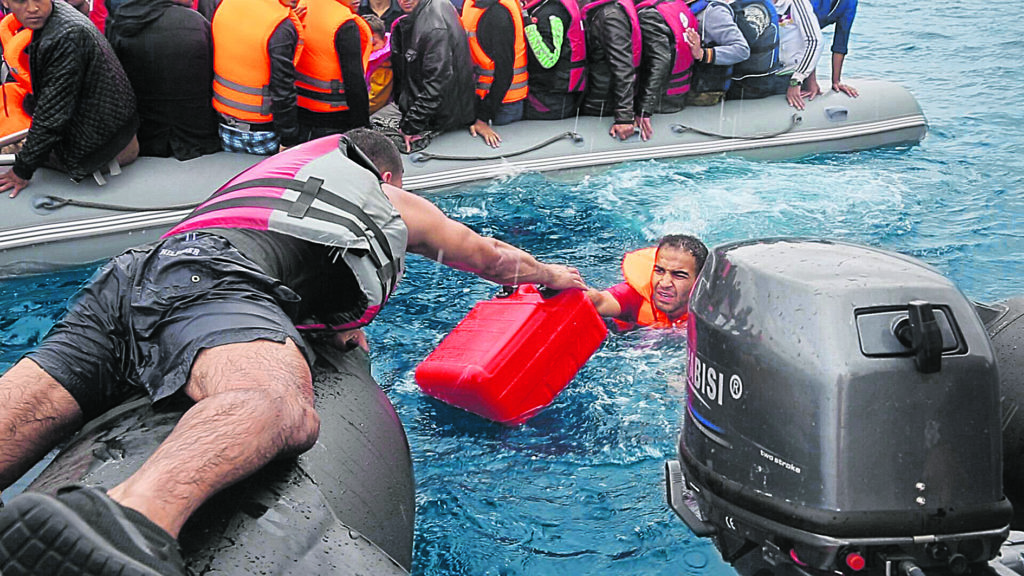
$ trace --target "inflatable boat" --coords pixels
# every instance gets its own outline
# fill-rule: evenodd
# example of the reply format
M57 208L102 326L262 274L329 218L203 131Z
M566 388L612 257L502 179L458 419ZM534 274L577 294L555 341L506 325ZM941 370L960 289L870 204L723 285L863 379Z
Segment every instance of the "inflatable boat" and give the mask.
M427 148L405 157L405 188L423 191L532 171L543 172L604 166L634 160L729 154L756 159L785 159L817 154L916 144L924 137L928 126L916 99L904 88L888 81L857 81L860 96L854 99L834 91L816 98L801 112L789 107L783 96L747 101L730 101L715 107L691 107L678 113L653 116L654 137L643 143L637 135L624 142L610 137L608 118L581 117L557 121L525 121L498 128L503 143L495 150L463 131L441 134ZM38 273L90 263L116 254L126 248L153 240L186 215L189 209L233 176L263 158L243 154L219 153L183 162L161 158L140 158L117 175L102 177L103 185L90 180L75 184L61 174L45 169L38 170L30 185L16 199L0 198L0 277Z
M411 565L415 508L412 464L405 432L388 398L370 376L368 356L359 349L343 352L317 349L319 359L314 374L317 409L322 416L320 437L314 447L298 457L273 462L252 476L222 492L202 506L184 526L179 539L190 574L218 576L308 574L370 574L386 576L407 575ZM145 397L125 404L88 423L27 488L51 494L66 484L98 485L110 489L132 474L159 445L191 404L185 400L154 408Z

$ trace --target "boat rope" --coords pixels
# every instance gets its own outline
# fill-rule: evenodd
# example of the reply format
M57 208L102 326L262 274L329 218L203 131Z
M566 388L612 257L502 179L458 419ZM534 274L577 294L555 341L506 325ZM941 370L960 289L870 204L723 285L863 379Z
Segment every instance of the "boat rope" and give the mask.
M779 136L792 130L802 122L802 115L795 113L790 117L790 124L785 128L779 131L754 135L729 135L711 132L690 126L686 126L678 123L670 125L670 129L677 134L682 134L688 132L692 132L703 135L725 139L742 139L753 140L771 138Z
M174 211L189 210L198 206L201 202L167 206L131 206L94 202L51 195L45 195L36 198L33 202L33 208L44 210L55 210L67 206L74 206L126 212Z
M577 143L582 142L583 137L574 131L567 131L549 138L533 146L511 153L504 153L488 156L453 156L438 154L434 154L427 152L418 152L410 155L410 159L416 163L425 162L432 159L458 161L477 161L496 160L513 157L543 148L560 140L567 138L571 139Z

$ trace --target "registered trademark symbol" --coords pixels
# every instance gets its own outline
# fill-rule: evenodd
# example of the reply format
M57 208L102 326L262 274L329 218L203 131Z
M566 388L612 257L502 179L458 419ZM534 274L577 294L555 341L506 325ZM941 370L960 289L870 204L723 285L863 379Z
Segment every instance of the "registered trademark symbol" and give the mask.
M738 400L742 396L743 392L743 386L741 378L737 375L734 374L730 379L730 392L733 399Z

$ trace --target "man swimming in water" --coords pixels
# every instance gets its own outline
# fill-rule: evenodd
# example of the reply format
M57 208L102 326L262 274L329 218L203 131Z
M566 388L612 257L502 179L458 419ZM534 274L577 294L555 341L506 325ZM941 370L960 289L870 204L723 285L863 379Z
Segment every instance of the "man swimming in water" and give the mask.
M688 303L690 291L708 255L707 247L695 237L686 235L667 235L662 238L656 247L645 248L626 254L622 265L625 281L606 290L587 289L587 295L601 316L615 320L620 329L628 329L639 326L649 326L653 328L684 328L688 319Z
M186 574L176 539L187 518L213 494L246 477L277 457L301 453L315 444L321 426L314 404L307 331L337 333L342 340L373 319L387 301L403 272L406 252L416 253L501 284L538 283L557 289L586 287L576 268L543 263L505 242L483 237L448 217L429 201L381 180L401 184L401 162L396 149L384 136L364 130L349 137L331 136L296 146L241 173L157 242L124 252L99 270L39 346L0 377L0 489L10 485L66 435L141 388L155 401L183 393L195 402L152 456L125 482L108 490L76 487L52 497L37 493L20 494L0 514L0 571L6 576L35 574L34 558L44 549L53 574L94 574L80 565L83 557L113 573L158 576ZM361 151L390 156L370 163Z

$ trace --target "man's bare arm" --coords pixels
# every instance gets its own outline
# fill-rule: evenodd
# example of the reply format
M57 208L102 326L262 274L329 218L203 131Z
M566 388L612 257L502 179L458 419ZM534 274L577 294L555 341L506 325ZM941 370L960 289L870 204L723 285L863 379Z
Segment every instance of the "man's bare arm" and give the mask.
M601 291L590 288L586 290L586 295L593 304L598 314L603 317L610 318L616 318L620 316L622 312L621 306L616 298L615 299L609 291Z
M481 236L466 226L449 218L428 200L390 185L383 184L384 190L405 221L409 234L407 250L432 259L448 266L475 274L485 279L501 284L539 283L553 289L587 288L576 268L559 265L541 263L526 252L499 240Z

